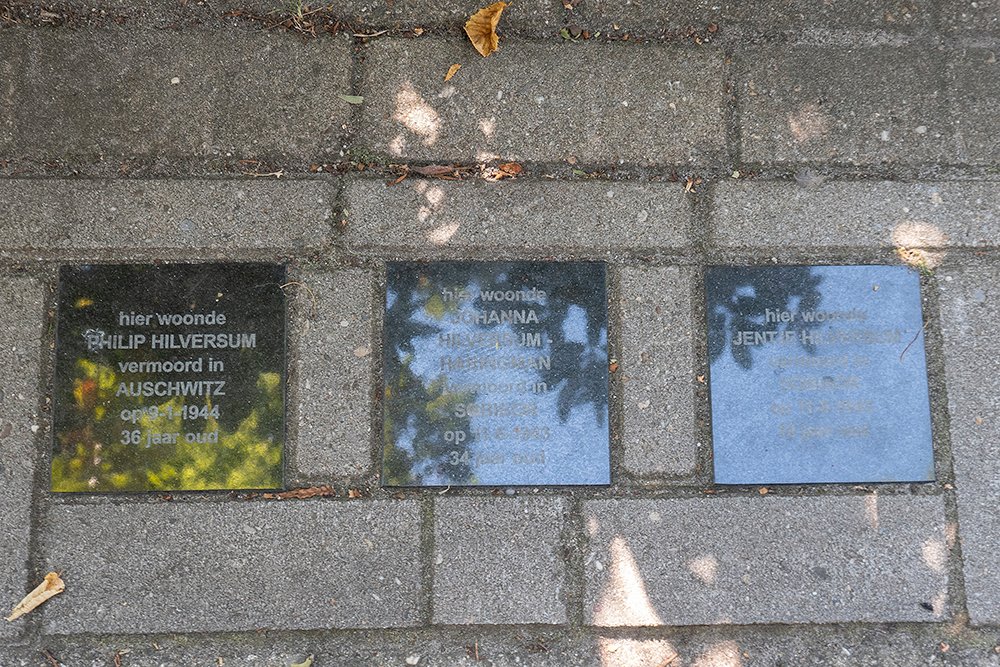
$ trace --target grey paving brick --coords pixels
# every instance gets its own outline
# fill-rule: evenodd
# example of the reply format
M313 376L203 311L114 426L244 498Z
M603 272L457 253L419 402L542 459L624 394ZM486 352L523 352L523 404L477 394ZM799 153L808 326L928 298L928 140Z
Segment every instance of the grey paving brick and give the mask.
M929 0L898 0L891 2L868 0L845 3L822 0L758 0L750 3L743 0L720 1L700 0L669 0L652 3L635 0L585 0L568 20L595 30L648 34L663 31L673 33L690 27L700 31L703 36L712 36L704 29L714 22L723 33L733 26L767 33L806 29L862 29L903 30L930 24Z
M1000 125L1000 113L995 102L1000 96L1000 65L997 61L997 49L968 49L956 53L951 59L949 65L949 81L959 149L959 161L975 164L996 165L1000 160L1000 143L997 139L997 129Z
M903 31L919 27L929 27L931 20L931 0L857 0L848 3L823 0L765 0L761 2L744 2L740 0L730 0L726 5L731 15L746 26L758 31L767 32L807 29L841 29Z
M0 609L4 610L3 617L38 582L28 583L28 553L30 534L30 514L36 455L36 432L39 428L38 397L40 341L44 317L44 290L37 280L25 277L5 275L0 286L0 368L5 369L4 381L0 389L0 564ZM12 623L0 623L0 639L12 637L22 632L25 620Z
M359 269L339 269L332 272L307 271L295 277L296 305L293 325L297 358L295 364L297 379L295 467L299 473L314 476L340 477L366 474L372 467L370 407L372 401L371 384L372 306L374 278L370 271Z
M644 164L666 164L709 161L724 148L724 82L721 52L710 48L687 48L658 45L528 42L511 39L500 40L500 50L485 59L476 54L467 40L420 39L375 41L364 53L362 146L394 159L476 161L496 158L535 161L560 161L572 156L584 163L622 161ZM448 83L442 80L453 62L464 66ZM585 76L600 71L615 72L614 76Z
M0 239L0 254L14 254L56 250L67 254L114 249L116 256L145 257L169 248L199 255L222 251L268 249L301 250L320 246L331 235L335 186L320 181L171 180L4 179L0 181L0 220L4 220L4 233Z
M684 475L694 471L696 460L694 401L693 323L691 319L692 277L690 270L676 267L660 268L626 268L622 270L621 287L623 328L621 370L624 393L624 465L631 472L641 475L659 474Z
M937 279L941 296L940 319L943 336L952 451L958 496L959 526L968 606L972 622L977 624L1000 623L1000 552L996 549L1000 539L1000 516L996 512L1000 497L1000 337L995 326L1000 317L1000 268L996 264L984 266L946 267L940 270Z
M940 10L940 20L942 27L946 32L979 35L985 33L1000 34L1000 0L942 0Z
M50 510L43 535L44 566L62 571L67 591L44 608L44 630L50 634L244 631L265 628L290 629L392 627L415 624L419 594L419 508L414 501L280 502L57 505Z
M740 94L742 107L740 122L744 160L755 162L807 162L828 161L856 164L947 162L955 159L953 127L944 93L940 88L939 55L919 47L876 47L851 49L828 46L784 46L745 49L736 56L741 78Z
M669 0L652 3L635 0L583 0L568 16L568 23L606 34L624 33L645 35L666 32L682 31L690 28L703 31L709 23L724 24L732 18L727 3L708 0Z
M1000 241L1000 182L957 182L906 183L882 181L829 181L814 187L801 187L793 181L729 181L722 182L716 187L713 205L713 242L724 247L739 248L778 246L823 247L878 247L935 248L996 246Z
M564 499L558 498L438 498L434 506L435 556L433 595L433 621L445 624L560 624L567 620L564 585L565 573L559 538L568 508Z
M336 96L350 91L351 47L345 38L304 41L292 35L255 30L185 31L138 31L110 28L96 30L50 30L6 29L0 45L0 76L5 82L0 105L0 156L77 160L115 160L131 156L165 159L194 156L242 158L272 156L319 159L340 152L339 139L352 107Z
M862 497L752 497L593 501L585 504L584 511L591 542L585 572L587 622L599 626L639 626L725 624L914 621L935 621L947 617L947 571L949 554L942 497L872 496Z
M676 184L648 184L520 180L497 183L432 181L412 179L388 188L383 181L356 180L348 186L346 194L349 221L345 236L349 249L364 253L401 249L419 250L425 253L446 253L449 249L468 250L478 248L513 251L539 251L571 248L598 255L629 248L679 248L689 244L690 210L681 187Z

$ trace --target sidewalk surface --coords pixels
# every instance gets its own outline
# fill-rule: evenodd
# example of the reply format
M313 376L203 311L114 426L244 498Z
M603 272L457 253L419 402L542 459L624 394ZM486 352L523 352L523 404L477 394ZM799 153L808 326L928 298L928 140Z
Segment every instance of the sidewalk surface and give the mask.
M284 666L314 658L312 665L497 665L618 667L852 665L1000 665L1000 3L996 0L651 0L516 0L500 18L500 50L485 59L474 51L461 26L482 5L468 0L348 0L307 6L266 0L114 0L40 3L0 0L0 397L0 608L9 609L49 571L61 571L67 590L18 622L0 624L0 666ZM49 490L56 274L60 263L166 260L280 260L303 289L290 291L287 488L331 484L337 497L278 501L242 493L55 496ZM610 353L620 364L611 381L612 485L606 488L387 490L379 488L381 424L379 355L387 259L597 259L609 263ZM903 264L921 268L937 482L920 484L718 487L712 481L702 269L711 264ZM416 168L448 166L457 180L425 177ZM513 162L524 171L498 181L499 165Z

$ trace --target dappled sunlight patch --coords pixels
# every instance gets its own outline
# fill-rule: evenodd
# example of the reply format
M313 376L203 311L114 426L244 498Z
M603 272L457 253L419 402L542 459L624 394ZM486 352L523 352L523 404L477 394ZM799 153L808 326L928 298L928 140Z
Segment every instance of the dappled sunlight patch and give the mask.
M875 531L879 531L879 517L878 498L876 493L865 497L864 500L866 518L871 528Z
M937 538L931 538L925 540L921 547L922 558L925 564L933 571L937 573L944 573L946 568L947 556L947 548L943 541Z
M502 157L499 154L491 152L479 150L476 154L476 160L481 163L485 162L489 162L498 160Z
M938 227L929 223L917 220L904 220L896 225L892 232L892 241L894 245L905 247L937 247L946 245L948 241L947 235Z
M678 658L679 654L670 643L664 640L641 640L633 639L600 637L598 643L599 652L602 667L646 667L668 665Z
M479 130L487 140L493 140L496 132L496 118L481 118L478 122L478 128Z
M444 190L439 186L430 186L423 182L419 182L415 188L423 197L424 201L418 208L417 217L419 222L427 222L433 214L439 212L443 207L446 196ZM427 237L430 242L439 245L447 242L458 229L459 225L455 222L454 229L447 230L452 225L444 225L429 233Z
M896 253L903 262L919 270L932 270L938 267L945 256L945 252L929 252L921 248L942 247L948 243L948 236L937 226L919 220L904 220L896 225L892 232L892 241L896 249Z
M944 615L947 605L947 595L946 591L942 591L935 595L930 602L933 614L936 618Z
M426 201L432 206L438 208L442 205L445 199L445 194L443 189L439 186L433 186L428 188L424 194Z
M427 238L430 243L434 245L444 245L448 243L458 230L460 226L458 222L444 224L432 230L427 234Z
M788 116L788 126L796 142L802 143L823 137L829 131L830 119L819 107L816 103L811 102L804 105L797 111Z
M397 93L394 119L412 133L419 137L424 146L433 146L437 141L439 136L441 121L439 114L414 88L410 82L406 82L401 90Z
M953 521L949 521L945 527L945 533L947 544L950 549L955 547L957 541L958 529L957 523Z
M406 151L406 140L404 136L400 134L395 137L389 142L388 147L389 153L395 157L402 157Z
M713 585L716 581L718 569L718 561L713 555L703 555L688 562L687 568L696 579L709 586Z
M734 641L724 641L716 644L697 656L692 663L692 667L740 667L744 664L742 658L738 644Z
M611 540L609 573L594 611L594 621L596 625L613 627L622 626L649 626L662 625L661 619L650 601L641 572L630 547L624 538L619 535Z
M930 252L925 250L905 247L895 247L895 253L903 263L913 268L923 272L929 272L938 267L943 259L943 253Z

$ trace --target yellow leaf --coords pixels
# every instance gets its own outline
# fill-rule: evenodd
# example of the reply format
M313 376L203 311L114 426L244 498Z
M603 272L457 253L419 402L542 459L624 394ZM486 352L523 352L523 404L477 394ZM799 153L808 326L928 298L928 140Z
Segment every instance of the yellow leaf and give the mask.
M508 2L498 1L476 12L465 24L465 30L472 44L481 55L485 57L489 55L498 48L498 37L495 31L501 15Z
M6 617L6 621L10 622L31 611L50 598L62 592L65 588L65 584L56 572L50 572L45 576L44 581L40 584L26 596L15 606L10 615Z
M448 70L444 78L444 81L449 81L457 72L462 66L461 64L453 64Z

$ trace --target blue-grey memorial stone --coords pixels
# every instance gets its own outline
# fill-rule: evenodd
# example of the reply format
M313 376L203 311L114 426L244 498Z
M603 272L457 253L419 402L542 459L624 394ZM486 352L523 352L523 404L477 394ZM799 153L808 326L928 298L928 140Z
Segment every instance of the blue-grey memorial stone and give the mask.
M382 483L387 486L556 485L598 485L610 483L606 279L605 265L597 262L397 262L388 264L383 347L383 417L384 451Z
M928 481L935 478L919 278L910 268L895 266L814 266L736 267L709 267L705 279L715 482L721 484L753 484Z

